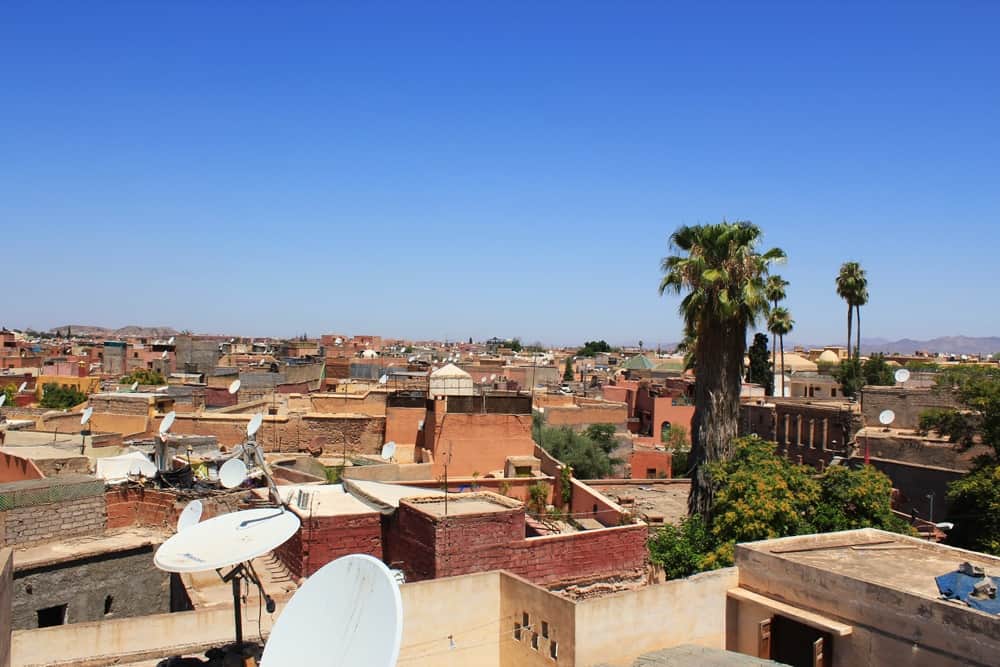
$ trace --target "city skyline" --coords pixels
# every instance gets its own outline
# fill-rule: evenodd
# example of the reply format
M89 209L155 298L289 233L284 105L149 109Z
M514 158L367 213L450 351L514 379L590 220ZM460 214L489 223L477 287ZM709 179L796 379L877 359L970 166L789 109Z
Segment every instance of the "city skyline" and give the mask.
M393 332L418 338L481 338L502 334L558 343L594 339L674 342L682 337L676 301L656 294L669 234L679 225L749 218L764 229L766 244L787 250L788 305L797 324L792 339L837 343L846 311L833 286L841 262L859 260L868 271L872 301L862 310L864 337L992 336L1000 329L993 283L992 218L1000 203L995 110L1000 90L986 85L1000 63L988 46L1000 7L967 5L942 16L932 5L906 4L826 10L792 5L761 7L645 8L623 13L575 3L509 11L463 7L380 10L364 7L278 9L261 4L239 14L226 7L80 7L10 9L0 53L9 64L8 101L0 109L6 159L0 167L0 220L9 232L6 325L48 328L74 321L111 326L164 322L196 330L282 336L329 330Z

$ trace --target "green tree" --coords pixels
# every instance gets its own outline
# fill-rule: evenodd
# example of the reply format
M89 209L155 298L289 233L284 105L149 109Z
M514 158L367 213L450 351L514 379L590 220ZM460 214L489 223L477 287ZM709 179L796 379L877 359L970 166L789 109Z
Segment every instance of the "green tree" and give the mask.
M584 433L579 433L568 427L555 428L540 426L536 442L556 459L571 467L575 476L581 479L592 479L607 478L611 473L614 466L619 465L621 461L610 456L615 447L605 442L596 441Z
M774 395L774 374L770 359L767 344L767 336L762 333L756 333L748 353L749 365L746 378L748 382L755 383L763 387L767 396Z
M706 554L714 550L715 544L702 517L696 514L685 518L679 527L668 525L659 530L650 538L648 545L651 561L662 568L667 579L683 578L702 571Z
M857 311L858 322L857 327L857 344L855 350L855 356L860 357L860 307L868 302L867 280L865 272L858 262L850 261L842 264L835 282L837 294L846 302L848 308L847 315L847 344L848 356L851 356L851 341L852 321L853 313Z
M787 308L783 307L776 307L771 310L768 319L768 330L778 337L780 349L780 376L781 380L780 391L781 396L785 396L785 364L783 340L785 335L789 334L793 329L794 323Z
M595 443L607 454L612 454L618 446L615 436L615 425L608 423L589 424L583 432L585 436Z
M848 358L841 361L840 365L833 373L834 377L841 386L843 394L848 397L856 397L860 391L864 384L864 377L861 362L855 357L849 356Z
M870 465L856 470L841 466L831 466L819 477L820 489L820 499L812 520L813 526L817 532L832 532L873 526L904 533L909 531L906 522L893 513L891 505L892 484L889 478Z
M886 361L883 353L873 353L862 365L862 375L865 385L880 386L893 386L895 383L894 372Z
M767 299L771 304L772 308L777 308L780 302L786 298L786 288L790 284L779 275L775 274L769 276L765 283L765 290ZM771 348L772 352L771 365L772 369L777 368L777 339L776 334L772 334Z
M694 354L698 374L695 390L695 411L692 422L692 443L693 473L689 503L689 512L702 514L707 520L712 509L713 485L707 466L715 461L725 461L732 456L737 430L747 328L770 310L764 286L771 264L785 259L785 252L776 248L760 252L761 230L750 222L723 222L718 224L682 226L670 237L670 247L679 253L665 257L660 265L663 275L658 291L684 294L679 310L685 324L685 331L697 338Z
M4 403L5 406L14 406L14 400L17 394L17 388L12 384L7 384L3 389L3 393L6 397Z
M569 356L566 360L564 369L563 378L563 382L570 382L574 380L573 363L573 358Z
M87 400L87 396L73 387L64 388L55 383L47 383L43 385L43 395L39 403L40 407L52 409L67 409L80 404Z
M159 371L148 369L138 368L120 379L120 384L131 384L137 382L141 385L161 385L167 383L164 377Z
M612 347L603 339L598 341L586 341L583 346L577 351L577 356L592 357L599 353L607 353L612 351Z
M951 545L1000 556L1000 466L993 460L984 460L968 474L950 484L947 492L948 508L948 520L954 524L947 537L947 542Z
M516 338L511 339L506 342L506 346L514 352L518 352L522 351L522 346L521 342L519 338L515 337Z
M689 472L689 464L690 444L687 429L680 425L674 425L665 433L661 433L661 440L663 440L667 450L671 455L671 461L672 477L677 478L687 477Z

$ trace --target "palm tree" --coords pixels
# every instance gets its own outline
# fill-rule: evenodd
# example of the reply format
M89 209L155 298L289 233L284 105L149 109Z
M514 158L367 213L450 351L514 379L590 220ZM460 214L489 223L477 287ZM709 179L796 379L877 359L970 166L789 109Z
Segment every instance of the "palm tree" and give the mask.
M847 342L848 358L851 358L851 342L852 322L854 311L857 310L860 318L860 305L867 302L867 281L864 270L858 262L851 261L843 263L835 282L837 294L847 303ZM858 349L860 346L860 323L859 321L858 334Z
M780 343L780 373L781 381L780 396L784 397L785 393L785 371L783 337L793 330L794 323L787 308L783 307L776 307L771 310L768 319L768 329L773 335L777 336Z
M695 404L691 435L692 483L689 498L689 511L709 518L713 499L713 487L705 464L732 458L737 433L739 402L747 327L754 324L770 308L764 288L770 265L785 258L785 252L777 248L760 252L757 247L761 239L761 229L749 222L723 222L718 224L682 226L670 236L670 248L681 253L663 258L661 265L663 275L658 292L685 293L678 309L684 321L685 334L694 340L694 360L696 369Z
M780 301L783 301L786 297L786 287L790 284L779 275L775 274L768 277L765 283L765 290L767 298L771 303L773 308L777 308ZM772 354L771 356L772 374L777 365L776 363L777 345L776 336L772 333L772 344L771 342Z

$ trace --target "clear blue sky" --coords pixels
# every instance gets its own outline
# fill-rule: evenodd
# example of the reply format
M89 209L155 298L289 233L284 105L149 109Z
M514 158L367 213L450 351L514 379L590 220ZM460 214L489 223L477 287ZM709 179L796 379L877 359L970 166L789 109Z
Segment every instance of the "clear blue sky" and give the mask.
M12 326L161 324L201 331L272 335L333 331L423 337L514 336L557 344L601 337L616 343L678 340L677 302L655 292L669 233L680 224L747 218L764 227L767 243L785 248L796 341L835 342L843 338L845 310L833 291L839 263L858 259L870 272L871 302L864 312L865 335L884 337L1000 334L997 259L1000 206L1000 2L722 3L410 3L256 3L236 2L6 3L0 11L0 205L6 290L0 296L0 323Z

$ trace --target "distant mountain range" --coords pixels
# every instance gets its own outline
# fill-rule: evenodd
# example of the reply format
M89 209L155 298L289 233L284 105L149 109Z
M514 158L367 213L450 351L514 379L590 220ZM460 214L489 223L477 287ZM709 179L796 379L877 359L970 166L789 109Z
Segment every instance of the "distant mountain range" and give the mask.
M172 327L162 326L147 327L135 325L131 325L115 329L97 326L74 324L68 324L49 330L53 333L59 332L65 334L68 328L73 335L103 337L142 337L163 338L180 333Z
M991 354L1000 353L1000 337L982 337L949 336L923 340L918 340L906 338L894 341L878 338L862 338L861 348L863 354L877 352L911 354L917 351L927 351L933 353L958 354Z

